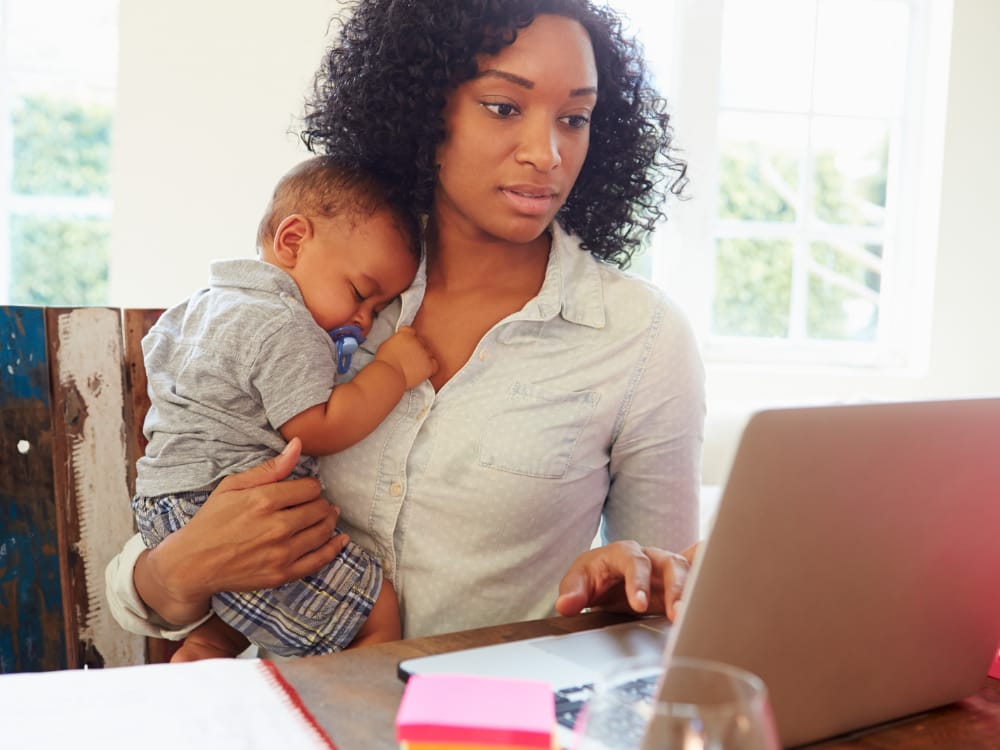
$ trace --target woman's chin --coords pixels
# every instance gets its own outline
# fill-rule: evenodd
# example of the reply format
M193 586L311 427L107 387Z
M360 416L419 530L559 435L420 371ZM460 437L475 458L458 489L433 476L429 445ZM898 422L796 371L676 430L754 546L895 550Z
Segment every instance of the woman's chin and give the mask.
M546 216L518 217L505 223L503 227L497 229L494 236L512 244L527 245L538 240L548 231L554 216Z

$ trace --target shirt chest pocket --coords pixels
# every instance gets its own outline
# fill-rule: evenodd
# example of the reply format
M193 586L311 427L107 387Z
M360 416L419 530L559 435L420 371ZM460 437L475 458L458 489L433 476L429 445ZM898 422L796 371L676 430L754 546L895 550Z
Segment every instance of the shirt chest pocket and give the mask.
M563 391L533 384L515 383L498 411L487 421L480 439L480 466L517 474L542 478L562 478L566 473L583 430L591 420L600 397L596 391Z

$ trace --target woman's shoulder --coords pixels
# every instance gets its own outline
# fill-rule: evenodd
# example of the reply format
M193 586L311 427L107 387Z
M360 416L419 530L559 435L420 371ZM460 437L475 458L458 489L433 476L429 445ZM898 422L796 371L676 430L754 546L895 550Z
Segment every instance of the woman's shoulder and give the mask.
M656 309L676 315L681 315L680 309L662 288L649 279L632 270L626 270L598 258L581 248L579 239L556 224L553 228L554 243L560 256L565 259L564 282L570 287L575 287L585 294L596 292L592 285L599 286L606 307L626 309Z
M679 309L674 301L663 288L648 278L636 271L624 269L599 260L591 256L593 263L597 266L606 295L606 302L610 299L627 301L631 300L661 308Z
M650 280L634 273L622 270L596 260L600 266L606 319L609 327L623 334L623 329L633 329L638 335L650 337L675 355L678 349L695 349L693 328L687 315L680 305L662 288Z
M600 260L582 249L574 242L573 252L576 257L574 264L578 270L574 275L580 283L580 293L593 295L598 289L589 290L591 282L598 288L604 307L606 316L634 318L637 324L652 318L668 320L679 326L688 327L687 318L683 310L669 294L659 285L635 271L622 269L610 263Z

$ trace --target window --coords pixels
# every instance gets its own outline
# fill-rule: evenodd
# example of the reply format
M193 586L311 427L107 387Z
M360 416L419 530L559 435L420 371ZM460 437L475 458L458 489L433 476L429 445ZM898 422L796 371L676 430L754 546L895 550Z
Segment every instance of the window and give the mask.
M111 132L117 61L117 26L118 0L0 0L0 302L18 304L106 304L112 202L110 184Z
M674 116L676 143L690 164L690 202L673 205L667 227L655 239L650 274L680 301L693 318L709 362L779 362L900 368L920 368L930 336L926 302L931 292L945 96L950 3L917 0L619 0L646 48Z

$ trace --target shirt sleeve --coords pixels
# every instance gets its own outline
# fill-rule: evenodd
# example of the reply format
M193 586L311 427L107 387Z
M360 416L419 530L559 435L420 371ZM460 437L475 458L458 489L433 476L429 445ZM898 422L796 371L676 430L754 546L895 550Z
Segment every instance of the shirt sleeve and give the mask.
M333 349L329 336L310 319L303 321L300 314L290 319L290 325L279 329L267 338L251 372L251 386L259 395L270 424L275 430L293 417L316 405L327 401L335 385L336 367Z
M698 509L705 410L704 369L690 325L680 311L664 300L654 314L645 355L636 365L635 384L625 401L619 429L612 445L610 468L610 485L603 515L603 542L633 539L645 545L680 551L698 540Z
M140 535L136 534L126 543L121 552L112 559L105 570L106 593L111 614L122 628L136 634L170 640L181 640L210 617L210 612L201 619L183 628L179 628L166 622L147 607L135 589L133 576L136 563L140 555L146 548Z

